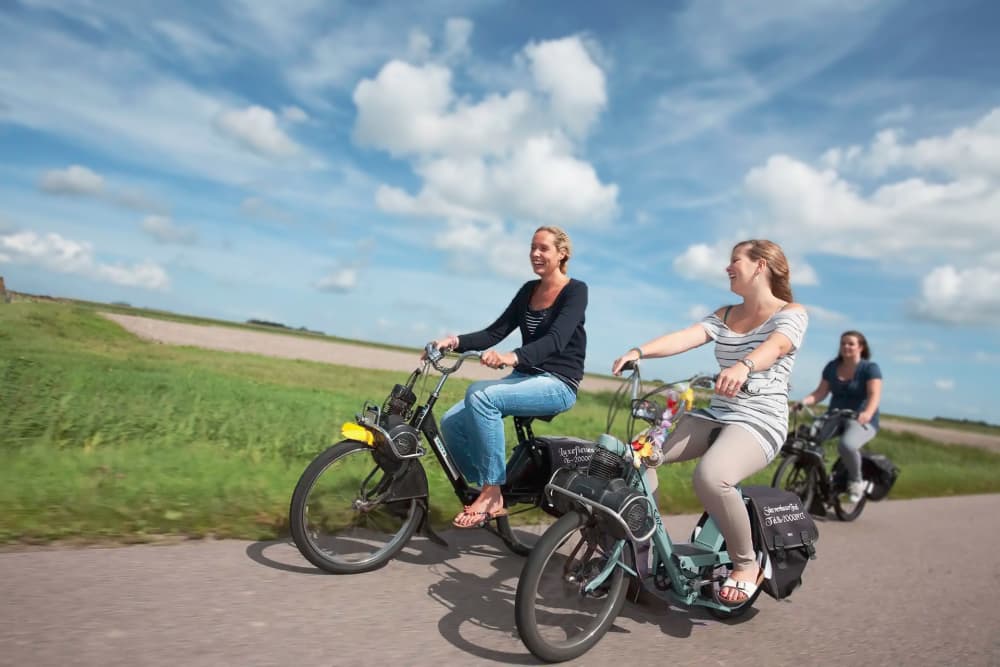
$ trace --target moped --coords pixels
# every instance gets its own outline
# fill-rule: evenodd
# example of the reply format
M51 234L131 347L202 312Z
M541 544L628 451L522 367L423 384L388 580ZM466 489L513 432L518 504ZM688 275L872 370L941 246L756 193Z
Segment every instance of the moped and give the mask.
M718 595L733 566L724 539L714 520L706 513L701 516L688 542L674 543L664 526L646 476L646 460L629 444L607 433L600 437L586 472L563 468L556 471L544 490L563 515L545 531L527 558L517 586L515 601L515 622L523 643L536 657L549 662L567 661L583 654L601 639L619 614L626 599L630 576L648 593L678 605L702 607L718 618L734 618L746 613L756 602L762 587L739 606L729 606ZM650 393L632 400L631 419L657 424L662 411L651 409ZM653 392L677 391L691 387L712 388L716 377L700 375L678 383L664 385ZM753 544L758 563L767 579L771 573L771 562L756 530ZM650 541L651 565L640 564L637 556ZM622 370L633 370L629 381L639 386L638 362L630 363ZM684 411L681 404L674 420Z
M437 458L458 499L465 505L472 504L481 489L469 484L452 458L433 411L446 381L469 359L479 359L479 352L463 353L449 366L443 354L428 342L422 365L412 372L404 384L396 384L382 404L367 402L353 421L343 425L343 439L324 450L304 470L293 492L289 513L290 530L296 546L308 561L327 572L338 574L364 573L382 566L395 557L418 532L441 545L447 544L429 524L430 496L423 460L429 451ZM534 420L550 421L555 415L513 417L517 440L507 464L506 482L502 489L505 506L521 505L524 512L537 508L556 517L560 514L543 491L553 470L562 467L576 468L587 465L596 443L568 436L536 436L531 428ZM508 514L485 523L483 527L497 535L514 553L524 556L530 551L531 544L511 528ZM418 380L427 377L432 368L442 374L424 404L418 405L414 389Z

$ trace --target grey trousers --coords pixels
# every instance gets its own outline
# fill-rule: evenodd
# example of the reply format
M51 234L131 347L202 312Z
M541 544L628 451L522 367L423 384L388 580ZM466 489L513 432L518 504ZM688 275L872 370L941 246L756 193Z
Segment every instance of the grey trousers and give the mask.
M695 493L718 526L724 538L735 569L746 570L755 567L755 557L749 516L741 495L735 488L742 480L767 466L768 460L756 439L745 427L735 424L722 424L686 414L662 446L666 462L677 462L702 457L694 471L692 480ZM720 428L720 434L710 447L709 438L712 431Z
M869 424L863 425L856 420L851 420L847 422L838 444L838 452L847 470L849 481L862 481L861 467L862 463L860 448L876 436L878 430Z

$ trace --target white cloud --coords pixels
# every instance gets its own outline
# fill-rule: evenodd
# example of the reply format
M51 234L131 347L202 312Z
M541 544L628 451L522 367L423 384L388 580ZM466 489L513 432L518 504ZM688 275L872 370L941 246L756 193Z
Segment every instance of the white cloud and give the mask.
M152 215L146 217L142 223L142 229L160 243L170 244L191 245L197 241L197 233L194 228L176 225L170 217Z
M136 189L111 188L103 176L88 168L77 165L72 165L64 169L55 169L44 172L39 180L39 189L48 194L90 197L118 206L132 210L158 213L164 210L163 205L140 190Z
M720 286L728 284L724 271L729 262L731 246L727 244L717 244L713 246L705 244L695 244L690 246L680 255L673 260L673 267L676 272L686 278Z
M914 117L914 109L912 105L906 104L880 114L876 119L876 124L881 125L897 125L905 122Z
M618 212L618 185L602 183L594 167L580 156L576 139L589 129L606 103L603 73L591 59L578 37L526 46L521 62L530 66L539 91L517 88L506 93L490 92L478 100L454 92L452 70L439 62L416 65L398 60L388 61L374 77L356 85L353 97L358 112L353 137L360 144L388 151L392 156L408 159L421 183L414 193L386 183L377 188L375 201L381 210L399 215L443 219L468 232L471 225L479 225L481 234L494 234L504 221L527 221L552 224L604 224ZM451 21L446 27L447 50L466 43L472 23Z
M815 305L810 304L806 304L805 307L810 318L820 321L829 322L841 322L848 319L846 315L840 312Z
M953 176L987 176L994 180L1000 177L1000 108L995 108L970 126L957 128L947 135L921 139L908 145L900 141L901 133L897 130L889 129L879 132L866 152L857 157L857 162L875 174L880 175L893 168L910 168L925 171L936 171Z
M922 365L925 359L922 355L916 354L901 354L893 356L893 358L897 363L909 365Z
M246 216L283 223L291 223L293 218L290 213L278 207L259 197L251 196L243 200L240 205L240 211Z
M913 312L922 317L961 325L1000 320L1000 235L996 234L996 211L1000 209L1000 108L994 109L968 127L959 127L946 134L904 143L898 130L880 130L868 148L833 148L820 159L824 167L815 167L787 155L775 155L745 175L745 190L754 212L754 234L786 240L785 249L793 255L814 252L879 261L923 276L921 293ZM873 175L885 178L882 182L866 180ZM925 267L937 265L929 275Z
M169 279L165 270L153 262L145 261L130 265L104 263L96 260L90 243L71 240L54 233L40 235L31 230L0 236L0 261L39 266L51 271L77 275L96 280L131 287L158 290L166 289L169 285Z
M473 31L473 22L465 18L449 18L445 24L444 49L444 59L449 60L466 56L469 52L469 39Z
M47 193L56 194L85 195L98 196L104 191L104 178L89 168L78 165L72 165L64 169L56 169L45 172L42 176L39 183L40 189Z
M352 290L357 286L358 280L358 269L351 267L341 267L335 269L317 281L315 284L316 289L326 292L348 292Z
M0 98L5 103L4 121L64 139L84 149L100 151L105 156L158 171L198 176L217 182L242 185L251 180L273 182L280 173L273 160L248 154L242 144L225 137L215 128L215 121L228 109L240 108L246 103L225 93L208 92L177 78L143 58L141 52L122 50L115 40L103 45L77 39L70 33L38 30L30 31L7 31L0 49L0 60L18 77L0 77Z
M690 307L687 311L686 315L689 320L696 321L700 321L710 313L712 312L711 308L702 304L697 304Z
M163 19L159 19L152 22L151 26L158 33L169 41L171 56L179 52L193 62L202 63L223 58L227 52L226 48L220 44L218 40L189 25Z
M419 29L412 29L409 34L407 51L410 59L419 62L423 62L429 58L431 49L433 44L431 38L423 31Z
M703 282L717 287L728 288L729 282L725 270L729 263L733 247L745 237L720 240L711 245L702 243L691 245L673 260L673 269L680 275L688 279ZM817 285L819 281L814 269L802 259L787 257L788 261L792 288L805 285Z
M225 111L216 118L216 126L224 134L261 155L268 157L290 157L300 152L300 147L286 135L278 125L276 115L270 110L256 105L252 105L244 109Z
M528 257L530 232L525 229L518 229L511 233L506 231L502 223L496 222L485 224L452 221L448 223L447 231L434 237L434 247L450 252L450 268L458 273L477 274L485 268L500 276L516 279L529 279L531 275Z
M978 350L974 355L974 360L979 363L994 364L1000 364L1000 354Z
M284 106L281 110L282 118L289 122L296 123L301 123L309 120L309 116L304 110L297 106L292 105L290 106Z
M923 280L920 297L914 307L918 315L926 319L955 324L1000 323L1000 270L983 267L958 269L950 265L935 267Z
M549 95L552 111L559 123L573 134L579 136L587 132L607 103L604 72L595 63L578 36L530 44L523 50L531 64L531 70L538 88Z
M952 379L936 379L934 382L934 386L941 391L947 391L949 392L954 390L956 385L955 381Z

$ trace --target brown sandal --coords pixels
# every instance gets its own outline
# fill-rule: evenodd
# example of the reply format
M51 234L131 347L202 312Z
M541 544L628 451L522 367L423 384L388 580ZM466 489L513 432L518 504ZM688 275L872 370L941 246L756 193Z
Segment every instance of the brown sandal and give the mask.
M502 508L493 512L481 511L470 511L467 507L453 519L452 524L454 527L462 529L484 527L489 521L503 516L507 516L508 513L506 508ZM477 519L472 523L458 523L459 519L464 517L472 517Z

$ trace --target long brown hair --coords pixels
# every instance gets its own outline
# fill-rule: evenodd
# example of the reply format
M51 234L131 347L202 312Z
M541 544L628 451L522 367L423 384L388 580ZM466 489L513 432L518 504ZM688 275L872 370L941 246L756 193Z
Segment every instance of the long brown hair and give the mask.
M562 251L566 254L560 261L559 269L563 274L567 274L567 265L572 253L572 247L570 239L567 233L561 228L554 226L541 226L535 230L535 234L542 231L550 233L554 236L554 244L557 250Z
M854 330L849 330L841 334L840 341L842 341L844 337L850 336L856 338L862 347L861 358L865 360L869 360L871 356L871 351L867 339L861 332ZM843 361L838 344L838 353L837 358L838 362Z
M771 241L762 239L752 239L737 243L733 248L733 252L742 247L747 246L747 254L752 260L757 261L762 259L766 261L770 276L769 284L773 295L789 303L794 301L790 283L790 273L788 261L779 245Z

